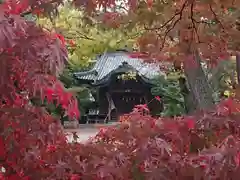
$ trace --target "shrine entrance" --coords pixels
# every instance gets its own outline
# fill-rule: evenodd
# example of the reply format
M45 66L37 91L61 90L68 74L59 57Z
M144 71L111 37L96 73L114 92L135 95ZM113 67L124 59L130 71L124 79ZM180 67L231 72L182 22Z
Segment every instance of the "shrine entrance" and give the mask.
M156 64L145 63L143 59L136 58L132 58L126 50L121 51L104 53L104 55L98 56L96 63L92 69L88 71L82 72L78 72L74 73L74 77L78 80L79 84L85 84L89 85L96 90L96 101L97 117L99 122L105 122L114 121L121 115L130 113L136 105L143 104L147 104L150 113L155 111L155 109L159 107L159 102L152 101L154 98L151 93L151 89L154 84L152 80L161 73L159 70L158 65Z
M114 103L117 110L118 115L120 115L132 112L133 108L137 105L141 104L145 104L146 102L146 100L143 93L125 92L113 92L112 94L112 98Z

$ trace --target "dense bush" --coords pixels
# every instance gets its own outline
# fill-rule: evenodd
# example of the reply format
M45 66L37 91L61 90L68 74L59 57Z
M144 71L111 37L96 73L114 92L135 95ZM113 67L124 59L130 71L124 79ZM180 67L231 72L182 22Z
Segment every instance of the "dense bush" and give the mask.
M40 130L34 129L35 133L24 134L22 133L14 133L13 139L18 138L19 146L20 150L16 149L12 155L9 150L2 149L0 157L7 157L2 165L6 168L11 168L17 172L18 176L29 177L29 179L113 179L167 179L171 180L176 179L184 180L186 179L193 180L197 177L200 179L238 179L239 171L239 116L238 109L240 104L236 101L230 99L223 102L216 107L215 111L206 113L199 113L192 117L182 117L174 118L154 119L148 116L143 116L138 112L130 113L125 121L118 126L100 130L97 136L93 138L86 144L72 143L67 143L63 133L58 125L58 121L52 122L46 119L40 122L33 117L30 121L35 122L35 125L49 127L49 130L45 129ZM44 135L46 139L37 139L36 134L40 137ZM8 179L13 178L12 171L7 172L12 175ZM6 146L1 140L1 146ZM35 127L33 122L30 127ZM31 112L27 114L31 117ZM18 161L13 163L13 159Z
M151 90L152 94L156 96L160 96L161 98L161 102L163 103L164 107L163 111L160 113L159 114L159 115L169 117L177 116L185 114L185 105L184 98L179 85L178 79L179 77L173 73L170 73L166 78L163 76L157 77L153 80L154 86Z
M237 179L240 174L239 163L239 118L238 109L240 104L230 99L223 102L216 107L215 111L197 114L193 117L179 117L175 119L170 118L156 119L146 116L142 116L137 113L130 114L128 120L118 127L101 131L91 144L96 146L96 149L105 148L105 151L101 150L101 159L100 164L103 163L95 173L103 170L102 175L109 179L183 179L232 179Z

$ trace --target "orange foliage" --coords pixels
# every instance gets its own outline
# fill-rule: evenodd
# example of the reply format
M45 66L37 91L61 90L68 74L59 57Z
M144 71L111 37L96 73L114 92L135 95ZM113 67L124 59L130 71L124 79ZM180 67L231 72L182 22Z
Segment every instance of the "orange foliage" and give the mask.
M168 56L168 59L182 60L188 53L192 53L196 48L201 52L202 58L215 62L217 60L225 59L239 50L239 45L240 43L238 26L236 22L240 15L238 9L240 1L218 0L211 1L183 0L172 0L167 3L163 1L149 0L144 1L128 0L129 10L128 18L124 19L131 22L131 26L134 23L143 27L147 32L140 38L138 42L141 50L153 54L153 57L160 58ZM94 1L97 8L97 4L103 6L109 6L115 4L110 0L103 0L99 1ZM94 10L93 6L89 9L89 7L85 6L88 10ZM83 2L83 0L77 0L75 1Z

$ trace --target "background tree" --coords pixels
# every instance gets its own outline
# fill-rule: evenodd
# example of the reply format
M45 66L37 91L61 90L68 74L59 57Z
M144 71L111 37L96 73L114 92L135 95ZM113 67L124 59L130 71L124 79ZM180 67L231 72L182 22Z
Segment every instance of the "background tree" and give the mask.
M136 42L136 38L142 33L137 28L131 29L133 30L124 29L120 27L116 28L113 26L108 27L100 22L99 21L100 19L92 19L91 24L87 24L85 20L86 16L83 11L78 10L69 4L65 4L59 8L59 14L53 21L49 18L43 17L38 18L38 23L43 27L62 35L65 39L68 46L69 58L69 67L75 71L81 68L86 67L92 64L97 55L102 54L107 51L113 51L119 49L132 48ZM107 18L107 15L102 15L102 19Z
M230 59L232 60L227 60L219 62L217 66L212 68L207 68L208 72L206 72L209 78L209 83L213 89L214 93L215 91L215 96L218 100L218 102L220 98L224 96L226 97L231 96L234 92L237 86L237 82L236 65L236 59L234 58Z

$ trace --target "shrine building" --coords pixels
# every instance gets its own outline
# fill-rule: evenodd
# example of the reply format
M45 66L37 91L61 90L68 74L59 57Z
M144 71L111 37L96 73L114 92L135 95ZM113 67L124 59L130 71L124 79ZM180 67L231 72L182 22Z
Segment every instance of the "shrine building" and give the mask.
M87 85L91 87L96 88L97 92L97 98L96 103L98 104L97 109L95 109L94 117L98 119L103 119L108 121L116 121L119 117L123 115L131 112L136 105L143 104L147 104L151 114L156 111L158 111L163 107L159 101L155 100L151 93L151 88L153 85L151 80L155 77L161 74L160 70L158 65L144 62L144 60L139 58L133 58L130 53L124 50L120 50L115 52L108 52L97 57L96 62L92 69L88 71L74 73L74 76L79 85ZM89 111L89 118L91 113Z

